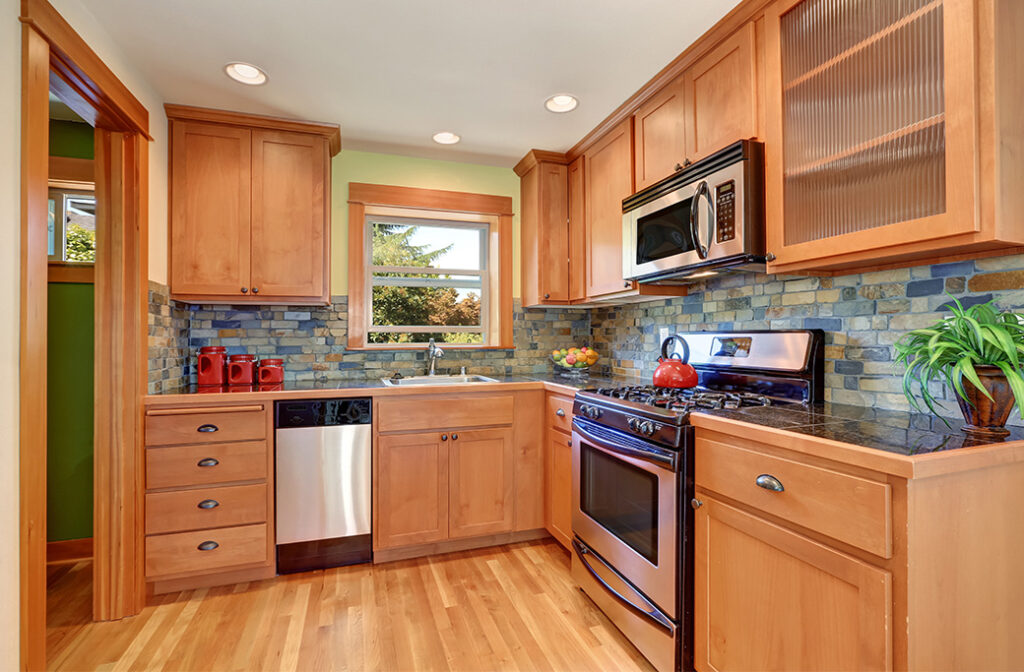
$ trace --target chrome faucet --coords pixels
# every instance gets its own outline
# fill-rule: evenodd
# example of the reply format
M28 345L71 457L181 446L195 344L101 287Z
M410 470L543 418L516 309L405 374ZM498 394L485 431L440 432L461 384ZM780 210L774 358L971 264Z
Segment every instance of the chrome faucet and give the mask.
M429 362L429 366L427 376L435 376L435 370L436 360L444 357L444 353L442 349L436 345L434 339L430 338L428 343L427 354Z

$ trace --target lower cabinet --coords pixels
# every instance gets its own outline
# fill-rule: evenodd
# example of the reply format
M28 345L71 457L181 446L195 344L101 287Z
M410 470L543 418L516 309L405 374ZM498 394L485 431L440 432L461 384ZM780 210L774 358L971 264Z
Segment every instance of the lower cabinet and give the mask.
M572 512L572 446L571 431L573 398L550 393L547 398L545 469L545 526L548 532L568 550L571 544L572 534L571 526Z
M702 672L733 670L787 670L892 669L892 574L789 530L699 493L700 504L695 513L695 667Z
M408 434L381 434L378 441L375 491L376 495L376 527L374 539L375 549L398 548L461 538L512 532L514 517L514 448L512 427L501 428L438 430Z

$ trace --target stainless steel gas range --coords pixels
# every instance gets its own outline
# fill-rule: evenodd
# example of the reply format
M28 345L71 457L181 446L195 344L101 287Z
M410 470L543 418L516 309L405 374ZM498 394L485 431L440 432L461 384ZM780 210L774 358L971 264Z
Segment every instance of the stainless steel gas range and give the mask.
M588 389L577 393L574 404L572 486L573 508L573 543L572 572L574 580L659 671L692 670L693 512L688 504L693 497L693 428L688 421L692 411L758 406L805 404L821 400L823 385L823 334L817 330L720 333L683 333L690 349L690 362L698 370L699 386L684 390L639 386Z

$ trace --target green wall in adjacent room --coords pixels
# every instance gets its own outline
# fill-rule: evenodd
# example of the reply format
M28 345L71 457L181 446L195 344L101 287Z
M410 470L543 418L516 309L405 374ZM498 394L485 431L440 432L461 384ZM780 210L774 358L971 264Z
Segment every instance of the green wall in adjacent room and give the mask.
M48 288L47 403L47 537L49 541L92 537L93 486L93 398L94 288L93 284L51 283Z
M47 540L54 541L91 537L93 505L93 436L94 288L93 284L51 283L48 288L47 445ZM55 120L50 120L50 155L86 159L94 158L94 130L89 124Z

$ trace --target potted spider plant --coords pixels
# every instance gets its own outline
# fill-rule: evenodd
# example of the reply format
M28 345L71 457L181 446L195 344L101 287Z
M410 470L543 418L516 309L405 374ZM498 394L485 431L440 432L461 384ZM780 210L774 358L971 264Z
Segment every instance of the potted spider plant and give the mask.
M914 392L915 386L928 410L949 425L936 409L936 401L928 386L934 381L942 381L956 393L958 403L966 421L963 431L984 436L1004 436L1010 432L1004 427L1015 402L1019 409L1024 409L1024 377L1021 370L1024 357L1024 315L999 311L989 302L965 308L957 299L952 298L949 308L952 314L928 328L911 330L895 343L897 361L906 367L903 377L903 390L912 407L923 411Z

